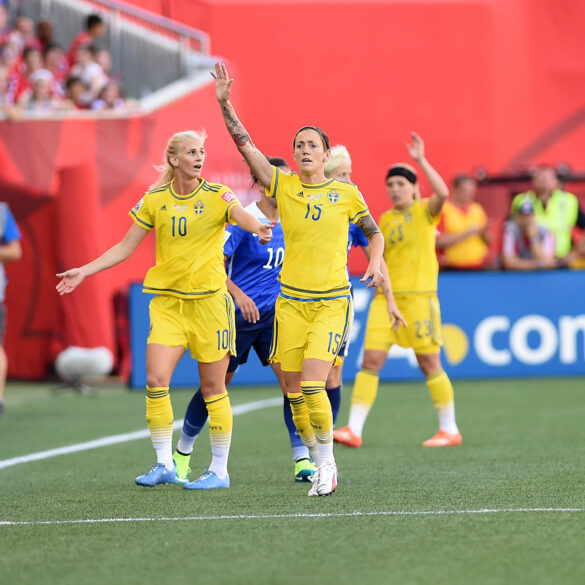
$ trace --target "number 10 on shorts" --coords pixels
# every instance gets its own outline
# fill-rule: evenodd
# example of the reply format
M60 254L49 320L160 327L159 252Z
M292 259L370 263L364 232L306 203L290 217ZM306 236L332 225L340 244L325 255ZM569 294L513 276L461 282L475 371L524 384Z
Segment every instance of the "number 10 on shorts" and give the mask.
M218 330L216 331L217 337L217 344L218 342L217 348L218 350L223 349L228 349L229 345L229 334L227 329L223 329L225 330Z

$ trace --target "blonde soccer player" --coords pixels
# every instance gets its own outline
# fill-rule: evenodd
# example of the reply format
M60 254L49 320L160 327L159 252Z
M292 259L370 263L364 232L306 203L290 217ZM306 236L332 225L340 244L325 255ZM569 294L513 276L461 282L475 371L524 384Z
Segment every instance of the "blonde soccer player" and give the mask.
M228 187L206 181L201 175L206 156L204 146L205 134L187 131L174 134L168 142L160 178L129 212L133 223L123 239L98 258L81 267L68 270L56 276L63 278L56 287L60 295L71 293L87 277L116 265L128 258L153 228L156 232L156 263L146 274L142 291L157 295L150 301L150 330L146 354L147 385L146 390L146 417L157 461L148 472L136 478L137 485L152 487L158 484L181 483L176 474L172 448L173 416L169 388L172 372L188 347L198 364L201 387L209 417L212 460L207 470L196 480L183 486L192 489L228 488L230 484L227 468L232 428L232 412L225 384L225 377L230 355L235 355L234 305L226 287L226 275L223 258L225 222L238 224L247 231L257 233L263 243L271 239L271 226L264 224L244 210Z
M384 257L390 273L397 306L410 326L397 330L393 330L382 295L376 295L371 304L366 329L362 367L354 382L348 425L334 432L335 441L350 447L361 447L363 427L377 394L379 373L386 361L389 349L394 344L414 349L419 366L426 378L426 382L439 419L439 431L422 445L426 447L457 446L463 441L455 420L454 395L451 383L441 364L440 349L442 343L440 311L437 295L438 264L435 251L436 231L442 207L448 196L448 188L439 174L426 159L423 140L412 132L412 143L407 146L410 155L424 173L434 192L429 198L421 199L416 171L409 165L400 163L392 166L387 173L386 188L394 207L381 215L380 225L386 244Z
M341 402L342 373L344 360L347 356L349 348L349 333L340 348L337 357L326 380L326 392L332 407L333 425L335 426ZM348 149L343 145L336 145L331 148L330 156L324 165L324 172L326 177L351 183L352 163ZM355 223L350 223L348 237L348 254L352 247L361 247L368 259L370 259L369 242L359 227Z
M293 157L299 172L288 174L271 165L253 143L248 133L238 119L230 100L232 82L224 65L218 62L215 68L216 94L227 128L255 177L268 189L268 195L276 199L284 235L286 252L280 277L281 292L277 300L272 355L278 355L283 373L286 392L290 402L296 429L314 457L317 468L309 496L323 496L334 492L337 486L337 469L333 452L333 427L331 407L325 389L325 381L347 333L351 308L347 270L347 251L349 222L358 223L370 241L371 259L362 281L371 280L369 286L388 286L381 267L384 242L381 234L356 186L325 177L323 166L330 154L329 138L322 130L313 126L306 126L297 131L293 140ZM400 314L394 309L394 319L401 319Z

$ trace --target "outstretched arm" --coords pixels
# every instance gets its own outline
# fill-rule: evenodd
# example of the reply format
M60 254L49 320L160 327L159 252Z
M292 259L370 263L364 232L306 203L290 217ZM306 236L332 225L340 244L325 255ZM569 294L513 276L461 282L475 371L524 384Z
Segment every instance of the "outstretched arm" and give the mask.
M444 204L448 197L449 191L445 182L437 171L433 168L425 157L424 142L420 136L413 132L411 134L412 144L407 144L407 148L411 157L421 168L433 190L433 194L430 198L428 207L430 213L434 216L439 215Z
M258 234L260 243L265 244L269 242L272 236L272 225L262 223L256 218L240 206L238 205L232 207L230 211L230 217L243 229L249 232Z
M217 62L215 66L215 73L211 73L215 80L216 94L226 126L239 151L243 156L254 176L268 189L272 179L273 168L267 160L263 153L258 150L254 145L249 134L238 119L234 108L230 101L231 87L234 80L230 79L225 64Z
M71 293L82 283L85 278L116 265L127 259L132 254L148 233L148 231L134 223L128 231L122 240L96 259L89 263L81 267L68 270L62 273L56 275L62 279L57 285L56 288L60 295Z

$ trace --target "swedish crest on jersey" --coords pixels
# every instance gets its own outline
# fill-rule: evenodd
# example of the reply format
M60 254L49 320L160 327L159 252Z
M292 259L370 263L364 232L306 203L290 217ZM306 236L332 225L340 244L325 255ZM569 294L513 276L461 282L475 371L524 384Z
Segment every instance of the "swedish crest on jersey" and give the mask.
M193 205L193 209L194 213L198 216L202 214L204 210L205 206L205 205L203 201L199 199Z
M336 190L332 190L327 193L327 196L330 203L334 204L338 202L339 200L340 195L338 191Z

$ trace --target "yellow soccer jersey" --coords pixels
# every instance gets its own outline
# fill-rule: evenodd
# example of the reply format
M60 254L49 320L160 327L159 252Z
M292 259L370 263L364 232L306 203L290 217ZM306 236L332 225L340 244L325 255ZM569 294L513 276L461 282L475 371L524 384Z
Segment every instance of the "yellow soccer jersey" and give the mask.
M362 217L370 213L356 185L332 179L318 185L304 185L296 173L287 174L274 167L269 195L277 200L280 218L284 234L286 252L280 276L282 295L288 298L321 299L347 295L349 291L347 272L347 255L349 222L356 222Z
M380 219L379 227L385 239L385 250L384 255L389 271L394 294L427 293L435 293L437 289L438 265L435 248L437 225L441 216L431 216L428 207L428 199L416 200L408 209L400 211L395 209L391 209L383 213Z
M187 298L200 298L217 293L225 288L226 278L223 251L225 225L230 219L230 210L240 203L227 186L209 183L202 178L199 185L190 195L180 196L174 192L172 182L157 189L148 192L129 213L136 224L148 230L156 228L156 265L147 272L143 287L144 292Z

